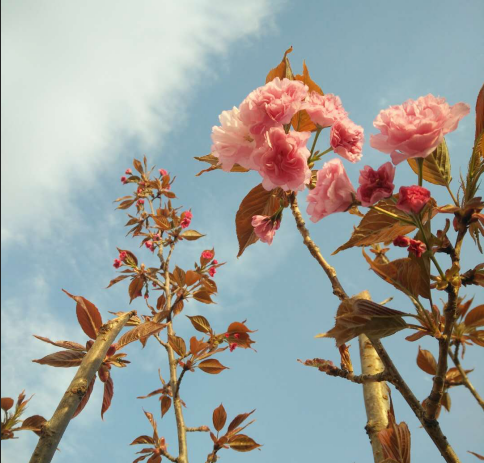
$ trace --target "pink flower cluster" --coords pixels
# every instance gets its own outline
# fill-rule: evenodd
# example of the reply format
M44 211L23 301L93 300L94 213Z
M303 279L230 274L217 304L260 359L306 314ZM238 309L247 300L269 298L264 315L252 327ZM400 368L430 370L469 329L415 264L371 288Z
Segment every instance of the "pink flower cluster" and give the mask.
M124 261L125 261L127 257L127 253L125 251L121 251L117 259L114 260L113 266L117 269L119 269L122 265Z
M393 245L399 247L407 247L408 251L414 254L419 258L426 252L427 248L425 244L422 241L418 240L411 239L405 236L399 236L393 240Z

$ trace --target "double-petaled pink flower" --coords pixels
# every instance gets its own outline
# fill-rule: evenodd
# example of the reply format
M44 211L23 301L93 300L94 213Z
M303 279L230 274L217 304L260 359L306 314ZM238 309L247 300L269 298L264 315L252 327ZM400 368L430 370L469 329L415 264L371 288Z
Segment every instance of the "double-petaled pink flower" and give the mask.
M320 95L318 92L310 92L302 106L301 109L305 109L312 121L322 127L330 127L337 121L345 119L348 115L342 105L340 98L333 94Z
M215 267L211 267L208 272L211 277L213 278L217 271Z
M153 241L149 240L145 242L145 244L146 248L150 250L152 252L156 251L155 250L155 247Z
M271 245L276 232L280 226L280 220L273 220L268 216L257 215L252 217L251 225L254 227L254 232L259 239L264 243Z
M159 169L159 174L163 177L169 174L168 173L165 169L164 169Z
M122 176L120 180L122 184L126 184L127 182L127 178L124 176Z
M356 196L363 206L367 207L375 204L382 199L392 196L395 186L393 183L395 172L395 168L389 161L381 166L376 171L369 166L365 166L363 170L360 171L359 184L360 184Z
M353 201L354 189L349 179L342 163L340 159L336 158L324 164L323 168L318 171L316 185L314 189L310 191L307 197L308 204L307 212L311 217L311 221L316 222L333 213L346 211L351 205Z
M214 252L210 250L206 250L202 252L201 256L203 259L212 260L214 256Z
M307 163L310 153L306 146L306 144L311 134L310 132L299 132L291 131L286 134L283 128L271 128L265 135L266 139L266 143L257 149L253 156L254 163L259 173L263 178L262 186L268 191L276 187L280 187L284 190L303 190L305 185L310 180L311 172Z
M392 245L399 247L407 247L407 250L412 253L419 258L426 252L427 248L425 244L422 241L418 240L411 239L405 236L400 235L395 238Z
M364 128L356 124L348 118L335 121L331 128L330 137L330 144L334 152L344 158L353 163L358 162L362 156L362 150L364 139Z
M381 133L371 136L370 145L377 150L390 154L395 165L409 158L424 158L433 152L442 141L446 134L455 130L460 120L470 112L470 106L464 103L458 103L453 106L449 106L445 99L430 94L415 100L409 99L401 105L391 107L381 111L374 121L374 125Z
M190 224L193 217L193 214L190 212L192 211L186 211L182 213L181 217L181 221L180 225L182 228L186 228L189 227Z
M414 185L409 187L400 187L398 201L395 206L396 208L405 212L410 213L418 214L424 207L429 201L431 196L430 191L423 187Z

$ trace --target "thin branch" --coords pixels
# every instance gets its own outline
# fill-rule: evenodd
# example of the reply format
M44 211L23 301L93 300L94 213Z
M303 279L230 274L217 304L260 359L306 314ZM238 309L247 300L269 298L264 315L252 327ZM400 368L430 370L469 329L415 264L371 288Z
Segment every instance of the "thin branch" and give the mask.
M470 381L459 360L457 352L455 354L449 349L448 353L463 379L462 383L471 393L475 398L484 411L484 401L478 393Z
M391 378L385 370L377 374L370 375L366 374L355 375L354 373L347 370L336 367L330 367L332 368L321 369L319 370L325 373L329 376L338 377L342 378L357 384L365 384L386 381Z
M94 343L91 348L86 354L74 378L65 393L51 419L42 426L41 435L37 445L30 460L30 463L49 463L52 459L67 427L88 389L89 385L95 376L105 358L107 351L130 318L136 314L135 310L126 313L102 326Z
M201 426L199 427L187 427L185 428L187 432L210 432L210 430L208 426Z
M178 458L174 457L165 450L161 449L160 448L160 453L169 460L173 462L174 463L178 463L180 460Z

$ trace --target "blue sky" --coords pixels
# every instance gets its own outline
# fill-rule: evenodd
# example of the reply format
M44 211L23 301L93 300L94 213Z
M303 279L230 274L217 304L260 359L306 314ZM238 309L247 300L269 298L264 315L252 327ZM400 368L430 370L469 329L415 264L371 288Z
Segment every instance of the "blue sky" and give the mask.
M224 354L220 360L231 369L215 377L198 372L184 380L182 396L187 403L186 420L190 427L210 423L213 409L223 402L230 416L257 408L249 434L265 447L246 455L230 451L220 454L228 462L261 462L318 460L370 463L361 390L354 384L325 376L296 362L296 358L337 358L332 341L313 337L331 327L337 303L322 272L303 246L292 219L287 212L272 247L257 243L238 260L233 217L243 196L259 181L258 174L215 174L193 177L202 167L192 157L210 153L210 134L220 112L239 104L250 91L264 83L265 76L291 44L295 48L290 57L294 71L300 72L304 58L314 80L327 92L338 94L353 120L364 127L367 135L362 164L345 165L354 184L364 163L377 167L389 158L368 146L373 121L380 109L429 93L446 97L450 104L466 101L473 110L447 138L452 157L454 179L464 172L474 137L474 104L484 76L482 20L484 5L481 1L363 2L302 1L294 3L267 0L178 2L42 2L9 0L2 3L2 396L15 396L23 389L36 394L28 411L50 416L74 372L40 366L29 362L56 350L31 338L33 333L57 339L87 340L76 324L75 307L60 288L92 300L107 320L108 311L128 310L126 285L104 290L115 273L112 266L116 246L136 248L137 243L124 238L124 213L114 210L112 200L127 193L118 180L133 158L146 154L151 162L177 176L175 187L180 205L193 208L193 227L208 235L203 241L181 245L175 260L187 269L203 249L215 246L218 260L228 262L216 276L220 291L215 307L190 302L185 314L204 314L220 332L232 321L246 319L255 332L257 353L242 350ZM131 367L114 372L115 397L103 423L100 418L101 389L96 389L87 408L69 427L55 461L133 461L134 449L127 446L136 436L150 432L141 408L160 414L157 399L139 401L134 398L158 387L157 370L166 371L166 361L160 347L151 340L143 352L137 344L128 349ZM467 390L452 389L453 412L441 414L442 429L464 462L467 449L483 453L484 418ZM372 274L356 248L330 258L349 294L368 289L376 302L393 295L392 308L411 312L411 304ZM383 341L419 399L427 397L432 379L415 366L418 344L405 342L406 331ZM348 237L356 218L338 213L309 228L326 257ZM393 396L398 421L406 421L411 429L413 461L439 462L440 456L396 391ZM35 443L34 436L22 435L20 441L2 442L2 461L27 461ZM484 391L482 352L471 346L464 361L477 390ZM189 435L190 461L200 461L211 451L208 435ZM166 437L171 453L177 453L172 417L158 418L160 431ZM463 267L470 268L484 259L469 242L464 249ZM397 170L397 185L416 183L409 167L402 165ZM188 338L194 331L181 316L177 333ZM432 189L441 205L450 202L444 189ZM476 303L484 302L482 291L468 288ZM421 345L437 355L437 344L423 339ZM148 263L149 251L139 251ZM144 310L136 300L132 308Z

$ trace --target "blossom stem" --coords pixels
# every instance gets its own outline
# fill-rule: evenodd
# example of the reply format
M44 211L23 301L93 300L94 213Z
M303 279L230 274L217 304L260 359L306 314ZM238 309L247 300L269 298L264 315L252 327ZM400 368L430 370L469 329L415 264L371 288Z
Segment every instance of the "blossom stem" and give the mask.
M314 152L317 142L317 141L322 130L322 128L320 127L318 127L317 132L316 132L314 140L310 151L311 155L312 156Z
M423 166L424 160L423 158L419 158L417 159L418 167L418 186L422 186L423 184Z
M453 193L451 189L450 190L450 186L447 182L446 185L445 185L449 193L453 200L455 205L458 207L460 206L459 203Z
M382 213L397 220L411 225L415 225L416 224L412 221L396 214L390 212L377 206L369 206L370 209L377 210L377 211Z
M421 220L419 216L416 216L416 219L418 227L422 235L422 238L427 248L427 252L428 252L430 258L434 264L438 271L442 279L445 280L446 278L444 273L442 270L429 245L429 241L428 240Z

